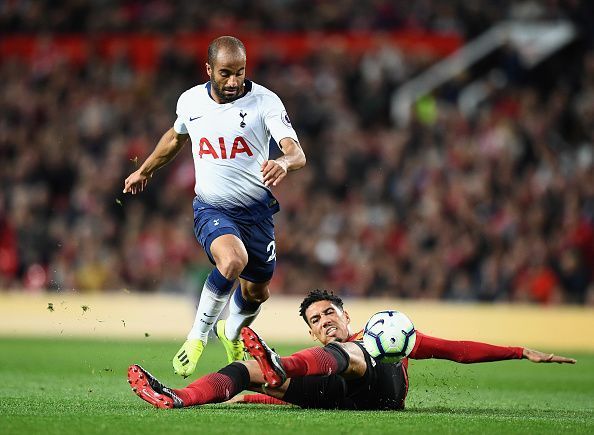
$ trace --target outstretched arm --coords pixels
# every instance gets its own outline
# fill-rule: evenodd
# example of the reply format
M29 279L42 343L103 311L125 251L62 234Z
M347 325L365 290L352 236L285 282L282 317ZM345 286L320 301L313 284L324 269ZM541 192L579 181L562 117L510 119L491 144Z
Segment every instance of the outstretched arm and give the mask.
M520 359L524 358L534 362L543 362L576 363L573 359L557 356L519 347L514 347L498 346L485 343L470 341L459 341L447 340L426 335L417 331L416 343L409 357L412 359L426 359L430 358L445 359L461 363L472 363L498 361L512 359Z
M256 404L279 405L292 405L289 403L284 401L268 395L264 394L256 393L258 394L241 394L234 397L225 403L249 403Z
M144 162L138 170L129 175L125 182L124 188L123 192L135 194L143 191L148 181L156 170L163 166L173 159L185 144L189 136L186 134L177 133L172 127L160 139L155 149Z

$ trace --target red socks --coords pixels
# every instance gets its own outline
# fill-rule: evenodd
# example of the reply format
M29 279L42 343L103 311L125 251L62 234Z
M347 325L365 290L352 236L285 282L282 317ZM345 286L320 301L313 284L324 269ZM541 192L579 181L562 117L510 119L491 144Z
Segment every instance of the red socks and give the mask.
M173 389L183 402L185 406L199 405L209 403L217 403L225 401L232 397L231 392L235 391L233 380L227 375L219 373L213 373L200 378L189 385L185 388L181 389Z
M199 405L209 403L219 403L228 400L248 387L250 382L250 378L248 370L244 365L238 362L234 362L215 373L204 376L190 384L186 388L173 390L180 398L183 402L185 406Z
M313 347L296 353L288 357L281 357L281 363L287 374L287 377L293 377L311 375L329 375L337 372L338 367L338 363L336 359L330 352L323 348Z

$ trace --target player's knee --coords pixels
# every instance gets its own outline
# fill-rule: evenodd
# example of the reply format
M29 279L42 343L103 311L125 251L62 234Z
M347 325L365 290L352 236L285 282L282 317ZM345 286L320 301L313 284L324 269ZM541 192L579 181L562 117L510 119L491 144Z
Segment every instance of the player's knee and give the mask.
M338 373L342 373L342 375L348 378L354 378L363 376L367 369L367 364L364 353L356 343L352 342L341 343L333 342L325 347L329 351L334 351L334 354L339 362Z
M258 303L262 303L269 299L270 295L269 289L266 285L266 287L257 289L249 289L247 292L246 298L249 302Z
M348 369L350 362L350 355L348 351L341 343L335 342L331 342L323 348L333 356L337 363L337 372L338 374L342 373Z
M221 273L228 279L236 279L240 274L245 267L247 263L247 259L240 255L236 255L223 258L218 264L217 262L217 267Z
M250 383L266 383L263 377L262 372L256 360L251 359L246 361L239 361L235 363L240 364L247 369L249 376Z
M237 394L248 387L250 383L250 373L248 367L240 362L234 362L219 370L218 373L225 375L231 379L232 383L235 388L235 391L229 392L233 395Z

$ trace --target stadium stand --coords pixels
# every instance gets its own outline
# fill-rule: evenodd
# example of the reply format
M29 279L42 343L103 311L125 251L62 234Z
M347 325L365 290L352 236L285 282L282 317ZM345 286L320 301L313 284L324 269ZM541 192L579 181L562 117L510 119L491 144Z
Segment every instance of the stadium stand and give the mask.
M248 76L281 94L308 155L309 166L274 190L283 208L276 221L279 262L272 291L300 295L310 288L327 287L343 295L482 301L529 301L539 303L594 303L594 13L591 1L522 2L500 1L455 2L355 1L340 2L292 1L287 2L231 1L203 8L190 1L83 2L72 0L55 9L50 2L5 1L0 7L0 205L0 288L94 291L127 288L143 291L195 292L210 267L192 236L191 207L193 168L187 152L159 174L142 196L131 198L121 194L122 185L136 158L143 159L172 121L178 92L205 79L203 54L190 53L180 41L184 32L205 31L199 38L228 33L249 36L263 32L300 38L332 38L333 31L354 36L381 30L370 48L354 53L347 46L320 43L293 57L264 50L251 62ZM437 42L453 36L467 41L503 19L571 20L578 32L576 40L534 68L523 67L515 51L505 46L415 103L407 126L395 126L390 117L390 98L399 86L435 62L439 56L389 43L393 35L429 35ZM470 113L463 113L457 104L461 91L477 77L498 77L487 98ZM116 41L157 41L151 68L138 68L139 49ZM73 60L68 48L56 49L55 37L67 37L76 53L83 47L84 61ZM106 53L97 41L109 34L111 51ZM25 57L18 47L34 50Z

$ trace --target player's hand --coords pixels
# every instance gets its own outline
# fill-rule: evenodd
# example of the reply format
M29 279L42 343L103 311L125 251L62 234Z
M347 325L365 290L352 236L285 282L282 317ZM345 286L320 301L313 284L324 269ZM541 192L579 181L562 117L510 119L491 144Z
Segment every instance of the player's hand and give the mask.
M282 158L275 160L267 160L263 162L261 169L263 176L263 182L266 187L273 186L277 186L281 180L285 177L288 171L288 165L286 161Z
M125 181L124 186L123 193L127 193L136 194L142 192L146 186L150 177L142 174L140 169L139 169L128 176Z
M564 363L575 364L576 360L571 358L555 355L551 353L549 354L534 350L530 349L524 348L523 353L523 358L531 361L537 363Z

